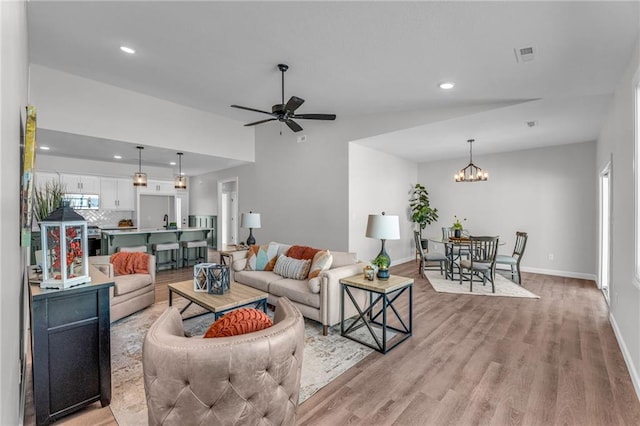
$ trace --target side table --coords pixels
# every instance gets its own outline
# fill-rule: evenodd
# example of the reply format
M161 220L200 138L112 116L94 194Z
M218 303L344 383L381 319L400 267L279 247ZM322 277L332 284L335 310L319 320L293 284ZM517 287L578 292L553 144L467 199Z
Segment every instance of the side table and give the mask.
M363 273L339 280L342 286L341 299L341 335L385 354L412 335L413 300L413 279L392 274L388 280L380 280L376 278L372 281L365 280ZM347 326L345 319L345 295L347 295L355 307L358 313L356 318ZM403 317L394 304L404 293L408 294L408 316ZM360 306L350 289L362 290L368 292L368 306ZM357 335L357 331L363 327L367 328L370 342L363 339L368 335L361 337ZM389 309L399 324L398 327L389 325ZM393 331L394 335L389 339L389 330ZM377 330L381 335L376 334Z
M249 247L243 247L234 245L224 246L220 253L220 262L222 265L226 265L230 266L233 262L233 253L243 251L247 251Z

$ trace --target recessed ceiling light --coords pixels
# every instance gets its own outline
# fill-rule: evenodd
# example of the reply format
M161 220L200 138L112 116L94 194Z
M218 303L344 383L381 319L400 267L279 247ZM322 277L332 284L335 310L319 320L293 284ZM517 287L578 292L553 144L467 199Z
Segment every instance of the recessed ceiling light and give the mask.
M46 146L41 146L40 149L43 150L50 150L50 147Z
M177 163L172 161L173 162L168 163L173 166L177 164Z
M455 85L455 83L451 82L442 82L444 83L440 83L439 86L441 89L446 90L452 89Z
M125 46L120 46L120 50L121 50L126 53L131 54L135 54L135 50L129 47Z
M114 155L114 157L112 158L117 159L122 159L122 156L118 155Z

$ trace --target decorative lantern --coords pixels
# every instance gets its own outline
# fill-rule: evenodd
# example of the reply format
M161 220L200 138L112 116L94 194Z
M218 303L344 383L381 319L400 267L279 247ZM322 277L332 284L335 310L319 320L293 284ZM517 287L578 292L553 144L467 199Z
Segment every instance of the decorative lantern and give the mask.
M88 253L87 224L86 220L67 205L63 205L40 222L43 254L42 261L42 277L41 288L64 289L91 282L88 270Z
M230 289L230 274L228 266L214 263L201 263L194 266L194 291L199 292L207 292L210 294L223 294Z

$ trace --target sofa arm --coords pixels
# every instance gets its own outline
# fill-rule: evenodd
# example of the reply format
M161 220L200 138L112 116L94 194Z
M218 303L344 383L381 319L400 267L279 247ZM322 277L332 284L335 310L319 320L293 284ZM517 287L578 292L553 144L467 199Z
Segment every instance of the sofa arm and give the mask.
M321 272L319 276L321 284L321 320L324 327L324 334L326 334L326 328L340 322L340 298L341 290L340 279L363 273L363 268L367 264L363 262L359 262L354 264L341 267Z
M113 264L110 263L110 256L106 255L107 256L92 256L88 258L89 264L95 267L101 272L111 279L115 277Z

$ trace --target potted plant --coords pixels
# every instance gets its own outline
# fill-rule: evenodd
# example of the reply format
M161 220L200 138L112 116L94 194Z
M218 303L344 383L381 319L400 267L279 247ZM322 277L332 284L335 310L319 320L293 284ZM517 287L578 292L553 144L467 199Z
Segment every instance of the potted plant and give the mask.
M389 258L383 255L379 255L370 262L378 268L377 277L382 280L385 280L389 278L389 271L388 269L389 265Z
M426 227L428 225L438 220L438 210L430 206L429 194L424 186L418 183L414 187L411 194L410 201L411 218L413 222L417 224L419 228L420 239L422 242L422 232ZM426 240L423 244L423 249L425 249Z
M62 205L62 201L66 190L66 186L58 181L52 180L37 188L36 188L34 192L33 209L35 218L37 222L41 222L45 218Z
M454 215L454 219L455 219L452 227L454 230L454 237L459 239L462 235L463 226L461 220ZM464 218L463 217L463 221L466 221L468 219Z

